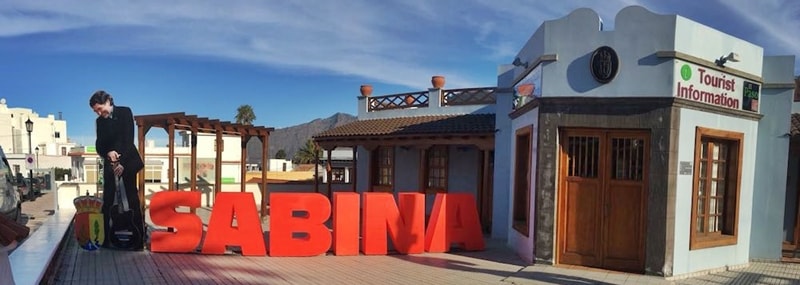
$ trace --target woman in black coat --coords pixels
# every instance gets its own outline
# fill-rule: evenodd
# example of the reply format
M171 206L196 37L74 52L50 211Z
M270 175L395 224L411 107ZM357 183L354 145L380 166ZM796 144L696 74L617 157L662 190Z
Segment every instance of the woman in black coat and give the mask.
M143 218L136 184L137 174L144 166L137 149L133 142L134 131L132 110L127 107L114 105L112 96L103 90L94 93L89 100L89 105L98 116L96 123L97 136L95 145L98 155L102 157L104 162L103 169L103 202L102 212L104 216L106 233L103 247L111 247L109 241L115 238L109 219L117 213L110 213L116 197L116 182L118 177L122 178L129 207L132 212L129 219L132 226L133 238L125 243L124 247L135 250L143 250L144 230ZM117 227L125 223L117 223Z

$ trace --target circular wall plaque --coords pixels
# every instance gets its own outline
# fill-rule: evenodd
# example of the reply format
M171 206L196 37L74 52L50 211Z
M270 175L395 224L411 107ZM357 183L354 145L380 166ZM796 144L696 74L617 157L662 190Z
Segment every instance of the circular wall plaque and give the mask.
M600 83L607 83L614 79L619 69L619 59L616 52L611 47L603 46L596 49L592 54L590 61L590 70L593 77Z

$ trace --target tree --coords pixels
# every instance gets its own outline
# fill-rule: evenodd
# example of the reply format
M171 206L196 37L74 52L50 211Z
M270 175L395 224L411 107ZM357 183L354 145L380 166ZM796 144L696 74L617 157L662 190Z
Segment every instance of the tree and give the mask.
M276 152L275 157L277 159L285 159L287 155L284 149L281 149Z
M316 156L322 154L322 149L312 140L310 139L306 141L303 147L298 150L294 157L294 161L301 164L306 163L314 163Z
M247 125L252 125L252 123L256 118L256 116L254 112L252 107L250 105L244 104L246 105L242 105L237 108L237 113L235 117L236 124L237 123Z

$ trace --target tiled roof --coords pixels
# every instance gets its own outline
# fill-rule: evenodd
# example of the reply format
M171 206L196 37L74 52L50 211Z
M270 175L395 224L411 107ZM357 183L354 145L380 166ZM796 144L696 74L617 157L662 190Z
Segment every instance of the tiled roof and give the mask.
M331 129L317 134L313 138L320 139L342 137L385 136L395 136L425 134L482 134L495 132L495 114L463 114L461 115L446 115L403 117L364 120L360 120Z
M790 132L789 132L791 136L796 136L800 135L800 114L794 112L791 116Z

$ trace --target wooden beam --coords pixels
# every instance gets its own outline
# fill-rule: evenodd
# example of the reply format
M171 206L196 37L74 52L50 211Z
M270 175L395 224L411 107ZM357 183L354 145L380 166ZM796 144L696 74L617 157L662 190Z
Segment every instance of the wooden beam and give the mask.
M215 150L216 154L215 163L215 177L214 198L221 190L221 186L222 182L221 177L222 155L224 148L224 144L222 136L222 130L217 128L216 135L216 146Z
M246 192L246 177L247 171L246 167L247 157L247 143L251 137L248 135L241 135L241 160L240 164L241 168L240 175L240 192Z
M261 169L262 173L261 188L260 186L261 194L261 218L267 216L267 197L268 193L267 184L268 186L267 179L268 179L267 175L268 169L267 165L269 152L268 153L269 145L269 132L264 132L259 137L262 141L262 165Z
M174 158L175 160L174 137L175 129L173 124L169 124L167 128L168 138L168 190L179 190L177 186L173 187L173 183L176 183L175 176L175 163Z
M332 153L332 149L328 149L327 152L326 174L327 184L327 188L328 192L327 195L330 201L334 201L332 199L332 168L332 161L331 157Z
M193 126L191 132L191 142L190 146L191 150L190 159L190 190L197 190L197 134L197 130L196 126Z
M314 154L314 176L315 184L314 182L315 188L315 193L319 193L319 173L318 169L319 159L319 154L320 153L316 152Z

